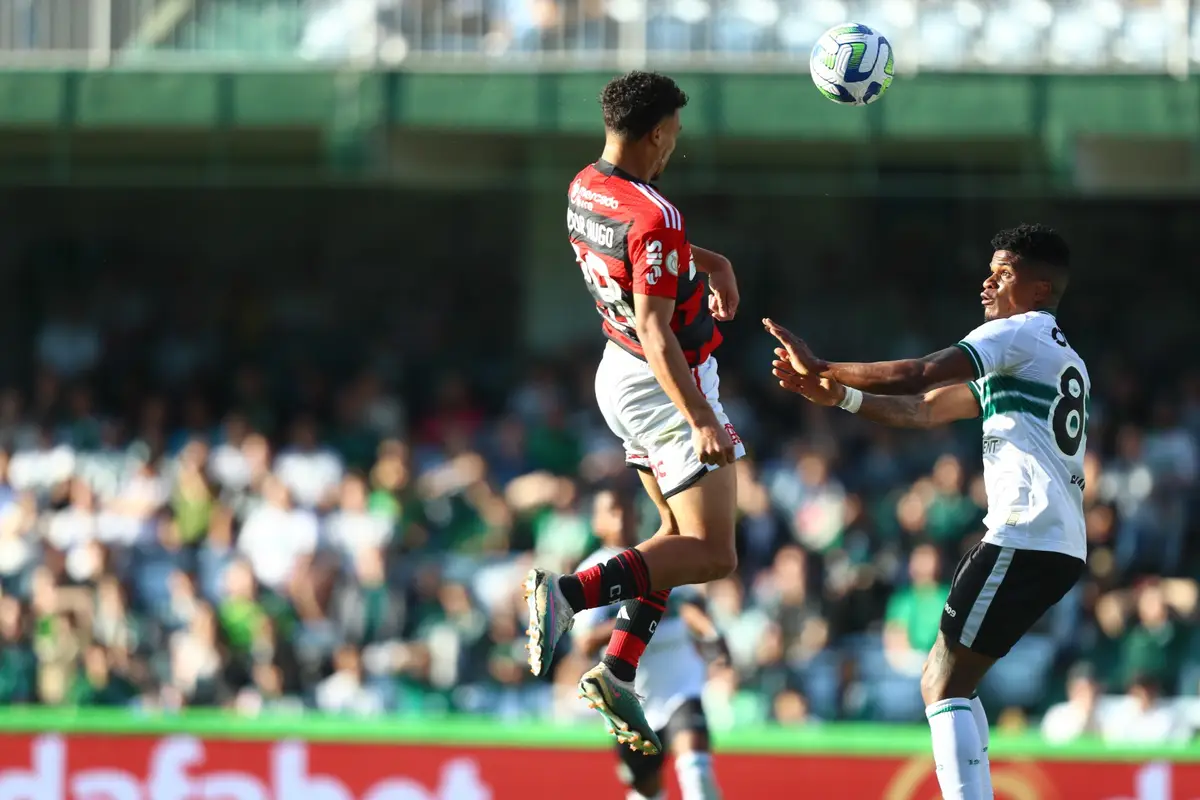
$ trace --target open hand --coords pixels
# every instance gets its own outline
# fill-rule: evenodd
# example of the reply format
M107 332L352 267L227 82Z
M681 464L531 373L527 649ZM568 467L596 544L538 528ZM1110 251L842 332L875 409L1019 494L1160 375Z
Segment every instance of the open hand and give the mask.
M773 363L772 373L777 379L781 387L804 397L815 404L825 406L838 406L845 397L845 388L833 378L824 378L814 374L798 374L791 366L790 362L777 358Z
M828 368L828 363L816 357L804 341L782 326L767 317L762 320L765 329L781 343L782 347L775 350L776 354L788 362L792 371L799 375L818 375L824 373Z

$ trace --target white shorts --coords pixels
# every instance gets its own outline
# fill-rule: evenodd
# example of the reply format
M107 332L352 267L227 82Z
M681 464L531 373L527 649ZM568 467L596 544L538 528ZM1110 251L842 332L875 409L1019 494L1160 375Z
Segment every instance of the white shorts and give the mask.
M628 465L654 474L664 497L669 497L691 486L714 466L701 464L693 447L691 427L659 384L648 364L609 341L596 374L596 393L599 407L610 429L623 440ZM725 413L719 399L719 381L716 358L710 357L699 366L692 369L692 375L717 417L733 440L736 458L745 457L745 447Z

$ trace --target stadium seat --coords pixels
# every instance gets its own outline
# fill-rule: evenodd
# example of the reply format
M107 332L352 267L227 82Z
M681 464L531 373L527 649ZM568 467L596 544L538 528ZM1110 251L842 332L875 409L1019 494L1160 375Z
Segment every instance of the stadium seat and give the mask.
M1003 706L1032 707L1046 694L1046 683L1053 667L1056 648L1051 637L1031 634L1024 637L1007 656L996 663L985 677L982 687Z
M796 676L808 699L812 712L820 718L832 719L837 717L841 682L842 658L836 651L826 650L818 654L805 664L796 669Z
M871 704L874 708L876 719L887 722L910 722L923 720L925 705L921 695L919 678L893 673L878 680L869 686L871 697Z

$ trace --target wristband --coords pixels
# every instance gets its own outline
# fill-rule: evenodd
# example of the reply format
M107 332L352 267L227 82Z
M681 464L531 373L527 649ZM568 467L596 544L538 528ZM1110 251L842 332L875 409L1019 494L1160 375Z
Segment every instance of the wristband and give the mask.
M854 414L858 413L861 407L863 399L863 394L860 390L846 386L844 387L844 396L838 407Z

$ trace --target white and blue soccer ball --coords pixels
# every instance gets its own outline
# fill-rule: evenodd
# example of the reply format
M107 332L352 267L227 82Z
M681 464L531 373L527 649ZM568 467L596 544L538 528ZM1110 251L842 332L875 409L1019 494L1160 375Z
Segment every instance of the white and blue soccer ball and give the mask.
M851 105L866 105L880 98L888 89L893 79L894 71L893 50L888 40L870 27L856 23L846 23L829 29L817 41L810 58L810 71L815 85L824 96L835 102Z

